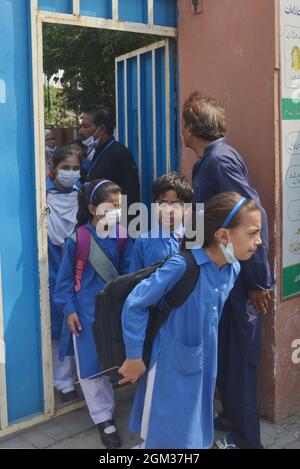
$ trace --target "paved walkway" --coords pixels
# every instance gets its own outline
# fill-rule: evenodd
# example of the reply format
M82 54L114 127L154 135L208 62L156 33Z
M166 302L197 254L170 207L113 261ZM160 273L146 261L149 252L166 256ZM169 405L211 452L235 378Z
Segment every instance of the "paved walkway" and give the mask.
M27 448L36 449L99 449L103 448L99 435L89 416L86 408L84 408L56 418L46 423L34 427L9 437L0 439L0 449L10 448L17 449L23 449ZM264 446L269 449L300 449L300 414L299 414L288 419L284 425L275 425L263 420L262 423L262 438ZM128 428L128 423L132 401L134 393L134 388L120 388L116 393L116 413L115 418L123 443L123 448L132 448L140 442L139 438L129 433ZM217 437L222 436L218 432Z

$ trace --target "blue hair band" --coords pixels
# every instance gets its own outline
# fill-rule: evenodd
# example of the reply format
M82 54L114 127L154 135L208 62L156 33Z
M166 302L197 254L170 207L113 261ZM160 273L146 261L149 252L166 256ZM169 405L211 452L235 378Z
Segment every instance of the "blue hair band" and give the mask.
M226 219L221 228L225 228L229 225L233 218L236 214L240 208L247 200L245 197L242 197L237 203L232 210Z
M93 198L95 194L95 193L102 184L106 183L110 183L112 181L108 180L102 180L104 181L100 181L94 188L91 194L90 198L89 203L92 204Z

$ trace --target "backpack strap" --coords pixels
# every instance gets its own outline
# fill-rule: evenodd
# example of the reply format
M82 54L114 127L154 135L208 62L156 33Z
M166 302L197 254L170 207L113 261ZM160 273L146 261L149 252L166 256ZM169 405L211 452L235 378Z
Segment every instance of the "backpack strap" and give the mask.
M106 283L114 280L119 277L119 274L112 262L97 243L93 237L94 236L90 236L90 248L89 261L92 266L97 273Z
M76 252L75 275L75 292L77 293L80 291L83 272L88 262L90 263L96 272L106 283L117 278L119 275L112 262L97 243L86 226L80 226L77 230L71 237L77 245Z
M180 253L181 255L186 260L187 268L185 274L181 279L170 292L166 295L165 304L168 308L172 309L176 309L183 305L187 299L193 291L196 286L199 276L200 270L200 266L196 262L195 258L191 250L185 250Z
M90 233L86 226L80 226L77 230L71 237L76 244L77 245L76 250L75 276L75 292L78 293L81 288L81 283L83 272L86 266L89 259L90 249Z
M152 345L156 335L160 328L165 322L173 309L176 309L183 305L195 288L200 274L200 268L196 262L191 250L181 251L180 255L184 257L187 267L185 274L166 296L163 304L158 313L157 310L158 306L151 307L150 312L147 330L144 346L143 356L143 360L146 366L148 366L150 362L152 350ZM174 256L170 256L164 261L166 262L169 258Z

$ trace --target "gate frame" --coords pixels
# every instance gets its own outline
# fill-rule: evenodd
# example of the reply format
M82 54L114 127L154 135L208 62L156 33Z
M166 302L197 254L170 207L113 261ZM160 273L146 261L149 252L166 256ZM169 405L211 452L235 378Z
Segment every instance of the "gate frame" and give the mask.
M170 130L170 70L169 53L170 49L169 38L162 40L124 54L115 58L115 77L116 99L116 135L119 140L119 119L118 98L118 64L124 61L124 85L125 107L125 145L128 146L128 125L127 102L126 96L127 84L127 61L133 58L137 58L137 83L138 105L138 154L139 158L138 162L139 174L142 174L142 162L141 119L141 98L140 75L140 56L151 51L152 57L152 96L153 100L152 119L153 142L156 143L156 81L155 79L156 65L155 51L165 47L165 85L166 107L166 172L169 172L171 167L171 150L170 139L171 135ZM154 143L152 158L153 159L154 179L157 179L157 150ZM140 180L140 190L142 194L142 180Z
M158 26L154 25L153 6L153 0L148 0L148 24L119 21L118 16L118 0L112 0L113 12L113 19L107 19L84 16L80 16L80 0L73 0L73 14L39 11L38 0L30 0L30 6L31 47L32 89L34 125L34 140L36 196L36 213L40 304L42 365L44 397L44 410L37 415L26 417L23 421L9 424L7 413L7 398L5 364L0 364L0 438L45 422L53 418L86 406L84 401L79 402L55 409L53 385L50 327L50 306L48 286L48 253L46 220L47 216L45 174L45 158L39 156L45 154L44 129L44 104L43 81L43 23L78 26L110 30L148 34L173 38L177 38L177 28ZM4 332L2 299L1 276L1 264L0 267L0 339L2 339Z

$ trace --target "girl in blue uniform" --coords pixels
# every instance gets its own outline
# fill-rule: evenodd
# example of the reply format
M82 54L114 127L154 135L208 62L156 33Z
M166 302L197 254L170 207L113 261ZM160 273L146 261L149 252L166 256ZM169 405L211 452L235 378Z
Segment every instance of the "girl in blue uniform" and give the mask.
M148 316L148 307L160 301L178 282L183 276L186 270L185 260L178 254L170 259L148 279L141 282L132 292L125 303L122 315L123 329L127 358L119 371L124 377L121 383L130 382L134 383L142 376L136 396L130 423L131 431L139 433L144 440L146 448L165 449L193 449L210 448L213 442L213 399L216 381L218 324L224 304L240 270L237 259L244 260L249 259L260 245L261 211L256 202L242 198L237 193L222 193L210 200L205 207L204 232L204 248L192 250L196 262L200 267L199 277L194 291L180 308L173 310L157 335L153 345L151 361L147 373L142 359L143 347Z
M66 356L63 361L59 361L59 350L63 319L58 307L53 303L53 296L57 274L62 260L63 251L65 239L73 233L76 223L76 216L78 209L78 188L75 184L80 179L80 160L76 152L68 146L59 148L54 154L52 161L52 177L48 177L46 182L47 200L49 211L47 218L49 273L49 286L51 314L52 350L54 387L59 391L63 401L67 402L76 398L75 388L74 387L75 376L74 358L71 356Z
M66 241L63 259L57 278L55 294L55 301L62 307L68 327L64 335L64 347L60 350L62 359L69 345L72 332L79 381L93 422L97 425L103 444L108 448L115 448L120 446L120 440L113 421L114 403L113 389L107 378L99 375L100 371L98 358L92 332L92 325L94 321L94 314L95 296L105 287L105 281L99 274L90 256L82 273L80 290L75 291L77 258L77 239L73 237ZM104 271L108 268L117 275L128 273L132 247L131 240L127 238L122 248L118 238L118 224L120 216L121 190L115 183L107 180L97 180L83 186L79 193L79 207L77 228L84 226L90 236L90 255L93 246L102 257L100 262L104 267Z
M168 256L179 252L184 233L183 221L185 213L185 204L191 204L193 196L192 186L184 176L179 175L175 172L171 172L159 178L153 182L152 188L153 198L156 208L158 223L147 233L136 239L133 249L130 271L133 272L147 267L166 258Z

